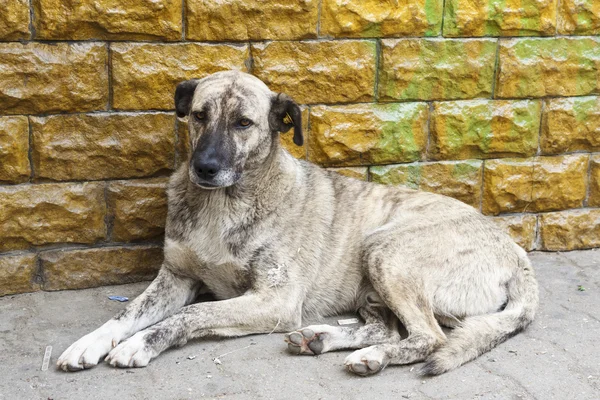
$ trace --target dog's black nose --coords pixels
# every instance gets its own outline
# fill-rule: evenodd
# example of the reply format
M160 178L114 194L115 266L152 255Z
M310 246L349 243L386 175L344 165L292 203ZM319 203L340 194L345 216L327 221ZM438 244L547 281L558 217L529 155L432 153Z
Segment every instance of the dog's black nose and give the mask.
M203 160L195 160L193 165L196 173L199 178L206 180L210 180L215 177L218 173L220 168L218 164L214 161L210 160Z

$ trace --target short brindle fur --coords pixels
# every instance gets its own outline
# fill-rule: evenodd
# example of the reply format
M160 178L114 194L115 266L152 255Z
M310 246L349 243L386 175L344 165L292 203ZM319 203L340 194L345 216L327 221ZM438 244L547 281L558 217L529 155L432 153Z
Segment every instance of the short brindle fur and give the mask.
M120 314L70 346L58 360L58 366L68 372L92 367L102 359L117 367L143 367L167 348L206 336L237 336L256 333L293 331L284 337L293 354L315 354L344 349L357 349L346 358L345 365L350 371L362 375L377 373L389 364L405 364L424 361L423 373L440 374L479 356L527 326L534 317L538 302L537 283L526 253L475 209L451 198L400 187L384 186L350 179L294 158L280 146L279 135L293 128L294 143L303 145L301 110L288 95L272 93L257 77L231 70L178 84L175 97L177 116L188 120L192 152L171 178L163 266L152 284ZM358 327L312 326L299 329L304 318L357 310L366 325ZM209 292L218 300L193 303L199 294ZM404 325L409 335L402 339L398 330L398 321ZM441 325L454 328L447 337Z

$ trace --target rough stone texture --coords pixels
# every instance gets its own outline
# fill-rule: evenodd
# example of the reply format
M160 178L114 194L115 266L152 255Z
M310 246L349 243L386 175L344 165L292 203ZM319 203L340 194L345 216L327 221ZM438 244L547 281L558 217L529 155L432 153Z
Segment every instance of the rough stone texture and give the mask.
M384 0L324 0L322 6L320 34L336 37L383 37L406 36L438 36L441 28L443 0L402 0L398 1Z
M28 39L30 36L29 27L30 19L29 4L28 0L0 0L0 10L3 10L0 14L0 40L11 40Z
M163 178L156 179L112 182L108 184L107 201L113 226L112 241L123 242L154 238L163 234L167 212L167 198L166 191L167 179Z
M566 35L596 35L600 34L600 3L596 0L560 0L560 6L558 16L558 33Z
M0 256L0 296L18 293L32 292L39 290L39 285L35 280L35 276L37 268L36 263L36 254L23 254L21 255L10 255Z
M589 183L590 187L589 192L588 205L594 207L600 207L600 154L590 156L590 181Z
M444 23L444 36L448 37L493 36L547 36L555 34L556 26L556 0L446 0Z
M541 102L537 100L513 101L473 100L469 101L447 102L435 103L431 120L431 137L427 157L437 160L450 160L476 158L513 157L533 156L537 152L541 106Z
M577 98L565 98L549 99L545 101L542 128L542 134L540 140L541 151L546 154L556 154L581 150L586 151L600 151L600 97L579 97Z
M13 117L0 117L0 182L19 183L27 181L30 175L30 165L28 157L29 141L29 127L27 118L22 116L17 116Z
M0 187L0 251L23 249L31 246L55 243L93 243L104 238L106 229L104 219L106 209L104 197L104 185L97 183L86 183L82 184L51 184L10 186Z
M555 212L540 215L540 233L542 250L561 251L600 247L600 209L583 209L581 210L574 210Z
M381 46L381 55L379 65L379 99L385 101L414 99L425 100L446 99L465 99L477 97L489 97L492 91L496 45L496 40L490 39L455 40L423 39L383 39Z
M383 105L361 104L345 106L316 106L311 108L311 131L309 137L309 160L324 165L340 165L381 164L416 161L423 157L427 141L427 128L428 106L424 103L405 103L403 104L387 104Z
M252 73L262 80L274 91L287 93L300 103L343 103L373 100L375 79L375 56L376 44L372 41L363 41L350 40L344 41L275 42L252 44L253 66Z
M182 21L182 2L178 0L112 0L92 1L70 0L33 0L34 11L35 15L34 22L36 34L36 39L53 40L75 40L98 39L123 40L145 40L149 39L176 40L181 39Z
M157 246L137 246L135 247L113 247L79 250L58 250L41 252L40 257L44 282L41 289L48 290L77 289L134 282L153 279L162 263L163 255L162 248Z
M113 106L118 109L174 109L174 98L175 88L178 83L185 80L195 78L202 78L212 73L224 70L236 69L245 71L245 61L249 55L247 45L218 45L194 43L171 44L117 43L111 45L113 92Z
M575 96L600 93L600 38L585 37L587 38L510 39L500 41L499 61L495 96L503 98L557 96Z
M532 251L535 247L537 218L535 215L523 214L517 215L506 215L492 218L497 225L511 236L516 243L527 251Z
M111 114L92 114L60 115L45 117L31 117L33 140L33 160L36 179L67 180L82 180L141 177L171 170L174 165L175 125L174 116L169 113L123 114L109 113Z
M360 180L366 181L368 177L368 167L343 167L341 168L330 168L328 169L342 175Z
M501 212L525 212L550 211L581 207L586 196L586 172L588 168L588 155L566 155L553 157L538 157L527 159L507 159L486 161L484 171L484 189L482 209L485 214L497 214Z
M412 188L440 194L452 197L464 202L478 209L481 198L481 175L482 161L476 160L468 161L424 163L418 163L384 166L376 166L369 169L371 181L385 184L402 185Z
M0 112L11 114L26 114L67 111L83 111L105 109L108 101L107 46L99 43L81 43L69 44L65 43L47 44L31 42L26 44L16 43L0 43Z
M193 40L221 41L230 40L286 40L310 38L315 38L317 34L318 0L297 0L275 1L247 0L243 1L187 0L187 26L186 38Z

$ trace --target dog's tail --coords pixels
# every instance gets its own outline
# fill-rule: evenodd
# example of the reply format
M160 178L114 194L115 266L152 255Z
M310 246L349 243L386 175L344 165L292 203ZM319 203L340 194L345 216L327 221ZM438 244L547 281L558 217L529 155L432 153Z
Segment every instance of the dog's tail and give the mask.
M538 304L538 288L532 267L524 251L520 248L519 267L507 285L508 293L508 301L504 310L496 313L465 318L463 322L451 332L446 342L427 358L421 373L428 375L436 375L444 373L478 357L519 332L528 326L533 321Z

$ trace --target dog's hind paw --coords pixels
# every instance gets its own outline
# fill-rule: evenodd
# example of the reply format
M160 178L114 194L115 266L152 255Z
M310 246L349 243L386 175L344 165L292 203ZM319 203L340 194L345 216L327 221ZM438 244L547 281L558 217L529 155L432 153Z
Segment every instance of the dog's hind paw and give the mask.
M326 338L330 333L326 331L329 326L311 326L286 334L284 339L288 344L288 349L292 354L309 355L317 355L326 352L328 349Z
M384 352L378 349L377 346L372 346L355 351L346 358L344 363L348 371L349 371L361 376L368 376L379 372L385 368L389 362Z

